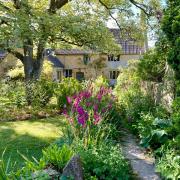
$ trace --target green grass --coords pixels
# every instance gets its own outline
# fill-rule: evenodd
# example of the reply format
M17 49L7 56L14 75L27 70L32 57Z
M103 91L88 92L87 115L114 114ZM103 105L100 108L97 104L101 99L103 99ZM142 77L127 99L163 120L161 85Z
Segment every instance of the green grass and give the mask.
M24 154L27 158L32 159L30 158L34 157L38 159L40 158L42 153L42 149L46 147L55 140L62 135L62 129L65 125L65 122L64 122L62 117L58 117L54 118L51 118L39 120L15 121L17 122L0 122L0 157L4 150L6 149L4 158L6 162L10 157L12 163L16 162L17 163L16 167L19 168L23 165L24 161L22 157L19 153Z

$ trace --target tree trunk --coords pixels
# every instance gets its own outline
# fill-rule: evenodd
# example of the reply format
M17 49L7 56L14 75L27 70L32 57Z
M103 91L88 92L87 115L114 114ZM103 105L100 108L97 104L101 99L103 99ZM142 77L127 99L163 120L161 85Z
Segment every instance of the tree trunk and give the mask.
M41 48L38 48L37 57L37 59L34 59L33 56L33 47L29 45L28 46L24 46L24 62L23 60L24 68L25 79L26 93L26 98L28 105L31 105L33 100L34 91L33 87L34 87L35 80L36 81L41 78L40 77L43 64L44 58L44 57L43 53L44 49L42 45Z

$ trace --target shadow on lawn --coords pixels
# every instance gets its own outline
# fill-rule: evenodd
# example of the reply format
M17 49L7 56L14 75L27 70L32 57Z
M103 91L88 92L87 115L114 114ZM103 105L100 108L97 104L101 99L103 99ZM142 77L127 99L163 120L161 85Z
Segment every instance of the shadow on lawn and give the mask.
M25 134L17 134L13 128L7 128L7 127L3 129L0 129L0 160L4 150L5 150L4 159L6 163L10 157L10 159L12 164L14 164L16 161L16 168L20 168L24 163L25 161L22 156L21 154L22 154L29 159L32 160L32 157L35 157L37 159L39 159L41 157L42 153L42 149L48 146L50 142L51 142L55 139L53 138L48 138L46 139L35 137L27 133Z

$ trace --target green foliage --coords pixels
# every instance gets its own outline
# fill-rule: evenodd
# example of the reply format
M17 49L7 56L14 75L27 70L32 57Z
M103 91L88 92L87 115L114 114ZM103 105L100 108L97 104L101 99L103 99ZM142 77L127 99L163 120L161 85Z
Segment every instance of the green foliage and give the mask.
M115 93L118 99L121 109L125 111L122 113L126 115L126 119L131 126L136 124L137 122L140 118L142 112L147 113L153 109L154 105L154 104L150 96L145 92L141 90L141 80L137 72L137 63L135 62L131 62L133 63L130 63L128 68L122 70L122 72L119 76L117 80L117 84L115 88ZM134 132L136 132L136 129L134 129ZM132 128L136 127L135 125L134 127Z
M150 134L146 137L141 140L140 144L144 147L146 147L146 148L150 146L155 149L159 147L163 144L168 140L168 135L166 131L164 130L157 129L155 130L151 130Z
M24 79L24 71L23 64L20 62L18 62L14 68L9 70L7 74L10 78L10 79L15 80L20 80Z
M119 146L107 143L108 144L103 143L98 146L94 146L93 144L86 148L84 148L83 144L76 145L76 152L78 152L82 159L84 170L86 180L87 179L103 179L107 180L116 179L122 180L120 179L129 179L129 169L127 161L125 159L122 154L121 150Z
M22 106L26 105L25 92L25 88L23 86L23 82L19 81L9 81L11 82L3 83L1 84L0 89L1 92L0 97L1 97L0 106L2 109L6 107L14 106L15 107L24 107Z
M6 150L4 150L1 157L0 162L0 180L12 180L10 179L14 178L13 171L14 171L15 163L12 163L11 160L10 156L8 160L6 161L8 162L5 162L4 157Z
M143 56L140 60L138 64L138 70L137 68L138 74L142 80L158 82L162 82L163 76L164 78L165 70L166 60L167 56L165 52L159 51L156 49L152 50L150 50L145 54Z
M93 85L94 89L95 88L108 87L108 81L105 77L101 76L98 76L94 81L92 85Z
M54 84L51 80L49 81L45 79L41 79L41 80L31 83L30 81L27 85L26 83L27 99L27 101L31 101L33 106L46 106L48 104L54 93L55 83Z
M165 11L162 22L162 29L164 32L168 40L168 43L170 47L168 53L168 61L174 70L175 71L177 80L180 81L180 48L179 50L180 42L180 30L179 32L180 26L180 10L179 12L180 6L180 2L175 0L172 0L168 2L168 6L166 10Z
M50 179L50 178L47 173L42 170L49 166L53 166L55 168L60 172L62 172L63 169L72 156L74 154L73 153L70 147L66 145L61 146L63 147L58 147L56 144L52 145L42 151L43 155L41 159L39 161L34 158L32 159L35 161L30 161L28 158L23 155L22 155L25 160L25 166L18 170L19 171L14 171L11 169L8 175L7 168L5 170L4 161L1 161L0 168L0 172L2 173L2 177L6 179L4 180L10 180L9 177L12 178L14 177L16 179L29 179L36 178L44 180L47 179L47 180Z
M58 108L63 108L63 107L68 105L67 101L67 97L70 96L71 96L79 92L82 88L82 87L79 81L73 78L65 78L60 82L55 90L55 94L57 98L57 104Z
M171 117L173 121L173 125L174 129L172 131L175 135L179 135L180 133L180 97L179 97L175 99L172 106L173 110L173 112L171 116Z
M51 145L51 146L44 150L43 151L43 158L42 158L46 163L46 165L51 165L57 169L58 170L62 172L63 169L67 163L73 155L73 153L69 146L65 145L61 146L63 147L58 147L55 143L55 145Z
M156 167L157 171L160 172L165 179L170 179L175 180L180 178L180 156L172 149L167 148L163 153L163 155L158 161Z
M168 128L172 126L172 121L168 119L153 118L155 117L153 115L149 113L150 114L142 114L141 117L136 125L135 125L141 140L140 144L145 147L151 147L155 149L159 148L160 146L166 142L167 142L169 136L168 132Z

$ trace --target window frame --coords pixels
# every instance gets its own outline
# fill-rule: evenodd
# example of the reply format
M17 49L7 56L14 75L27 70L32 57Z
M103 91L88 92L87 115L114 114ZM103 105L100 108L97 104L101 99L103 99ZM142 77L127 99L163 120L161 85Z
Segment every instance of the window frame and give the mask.
M69 78L72 77L73 71L72 73L72 69L64 69L64 76L65 78Z
M58 81L59 79L61 82L62 78L62 71L60 70L56 70L56 74L57 76L56 75Z
M120 54L116 56L112 54L110 55L108 55L108 61L111 62L119 62L120 60Z
M91 60L91 56L90 58L89 54L84 54L83 57L83 61L86 66Z
M120 73L120 71L118 70L110 70L109 73L109 79L111 79L116 80L118 77Z

